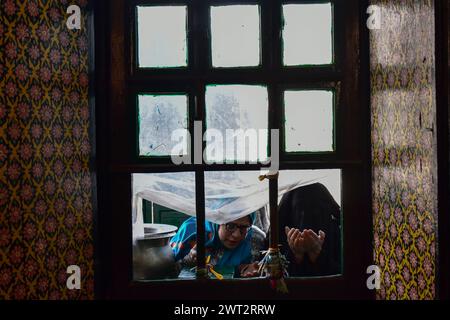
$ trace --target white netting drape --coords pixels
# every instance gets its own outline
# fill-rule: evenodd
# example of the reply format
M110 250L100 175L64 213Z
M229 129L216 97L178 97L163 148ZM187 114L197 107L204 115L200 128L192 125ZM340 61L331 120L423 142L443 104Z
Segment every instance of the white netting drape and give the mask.
M269 184L267 179L259 182L260 171L230 171L212 172L206 171L205 176L205 220L220 224L229 222L247 215L267 205L269 201ZM182 212L191 216L195 216L195 172L177 172L170 173L132 174L133 196L132 210L133 218L133 233L134 237L143 235L142 198L171 209ZM278 186L279 200L284 193L299 187L317 182L324 184L329 190L339 205L340 203L340 169L328 169L326 170L290 170L280 171Z

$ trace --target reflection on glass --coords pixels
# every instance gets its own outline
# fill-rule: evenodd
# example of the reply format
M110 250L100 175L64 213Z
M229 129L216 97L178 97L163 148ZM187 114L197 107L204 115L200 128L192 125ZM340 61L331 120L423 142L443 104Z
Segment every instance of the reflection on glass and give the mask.
M137 6L138 38L138 66L144 68L181 67L187 66L187 47L186 20L187 10L186 6Z
M183 155L188 154L187 117L188 112L187 95L138 95L139 122L139 156L160 156ZM176 136L171 135L176 132L180 134Z
M330 2L321 4L291 4L283 5L283 16L284 20L283 35L283 64L287 66L300 65L313 65L328 64L332 63L332 10Z
M212 6L211 11L212 63L213 67L228 67L251 66L256 66L260 64L260 36L259 7L256 5L232 5L228 6Z
M263 86L243 85L211 85L206 87L206 139L207 143L205 152L207 161L218 163L223 163L223 161L254 162L267 160L268 133L268 95L267 88Z
M310 151L333 151L333 95L332 91L316 90L310 91L285 91L284 97L285 119L285 124L284 128L285 136L285 151L289 152Z

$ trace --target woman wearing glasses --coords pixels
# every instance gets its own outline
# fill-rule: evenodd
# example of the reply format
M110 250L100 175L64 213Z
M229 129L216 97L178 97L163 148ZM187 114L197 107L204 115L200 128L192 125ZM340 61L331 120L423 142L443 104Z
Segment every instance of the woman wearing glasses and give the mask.
M255 212L249 215L235 220L228 223L219 225L206 221L205 225L206 237L205 245L206 257L210 256L209 263L218 269L230 268L234 268L235 273L243 277L257 276L257 263L252 263L251 243L252 235L252 225L255 219ZM192 217L187 220L182 224L177 233L170 242L179 269L186 268L193 268L196 264L196 218Z

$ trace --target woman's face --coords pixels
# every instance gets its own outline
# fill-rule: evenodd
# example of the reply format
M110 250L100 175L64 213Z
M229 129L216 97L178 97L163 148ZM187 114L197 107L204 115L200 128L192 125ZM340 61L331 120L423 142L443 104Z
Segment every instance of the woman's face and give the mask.
M229 249L233 249L237 247L246 236L248 231L251 226L250 219L246 216L226 224L220 225L218 231L219 237L224 246Z

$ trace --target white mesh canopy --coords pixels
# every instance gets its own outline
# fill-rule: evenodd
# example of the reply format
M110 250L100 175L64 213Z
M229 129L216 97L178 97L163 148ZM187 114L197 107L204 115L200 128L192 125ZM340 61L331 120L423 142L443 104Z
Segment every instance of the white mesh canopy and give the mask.
M214 172L206 171L205 176L205 216L206 220L219 224L227 223L247 215L263 207L269 203L269 183L267 179L262 181L258 179L260 171L228 171ZM192 216L196 215L195 192L195 172L177 172L170 173L133 174L132 182L133 186L133 233L135 237L143 235L142 198L160 205ZM278 183L278 195L280 200L283 194L298 187L318 182L324 184L332 194L338 204L340 204L340 170L335 169L327 170L292 170L280 171Z

